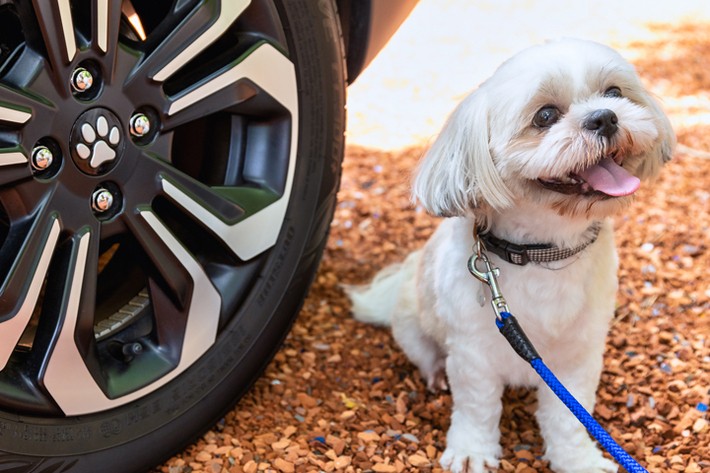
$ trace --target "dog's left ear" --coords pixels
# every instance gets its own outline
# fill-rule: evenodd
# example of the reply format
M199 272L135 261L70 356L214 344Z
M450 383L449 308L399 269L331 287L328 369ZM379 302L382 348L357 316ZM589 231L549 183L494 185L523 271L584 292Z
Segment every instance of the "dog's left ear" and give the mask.
M672 158L676 143L676 135L669 120L656 99L647 93L645 99L647 107L653 111L659 133L654 149L640 165L638 172L639 178L644 179L653 178L657 176L662 166Z
M485 203L497 210L512 205L513 198L512 194L503 181L490 152L488 115L489 103L484 90L478 89L459 104L447 121L438 137L427 152L419 166L413 185L413 198L421 203L428 212L434 215L448 217L464 215Z

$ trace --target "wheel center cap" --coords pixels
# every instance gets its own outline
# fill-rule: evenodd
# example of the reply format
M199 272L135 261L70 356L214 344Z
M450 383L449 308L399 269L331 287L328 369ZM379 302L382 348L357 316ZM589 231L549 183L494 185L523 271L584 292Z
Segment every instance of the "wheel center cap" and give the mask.
M120 121L114 113L104 108L94 108L81 114L72 128L70 140L71 155L78 168L85 173L91 175L100 175L106 173L115 167L125 147L126 138Z

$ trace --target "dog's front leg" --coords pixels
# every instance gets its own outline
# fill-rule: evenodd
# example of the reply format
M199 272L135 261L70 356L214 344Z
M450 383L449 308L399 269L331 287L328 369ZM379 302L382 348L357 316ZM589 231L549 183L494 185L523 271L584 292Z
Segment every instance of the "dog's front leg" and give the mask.
M447 358L446 365L453 402L451 425L447 434L447 447L441 459L441 465L453 473L483 473L497 467L501 452L499 423L502 410L501 398L505 387L499 377L488 363L481 358L479 348L462 341L462 343L449 343L450 350Z
M551 468L558 473L615 473L619 470L615 463L603 457L601 453L583 426L546 385L542 384L538 390L538 407L536 415L545 443L545 458L550 461ZM592 412L594 407L597 387L601 368L601 356L598 361L590 357L578 366L556 372L559 378L586 410Z

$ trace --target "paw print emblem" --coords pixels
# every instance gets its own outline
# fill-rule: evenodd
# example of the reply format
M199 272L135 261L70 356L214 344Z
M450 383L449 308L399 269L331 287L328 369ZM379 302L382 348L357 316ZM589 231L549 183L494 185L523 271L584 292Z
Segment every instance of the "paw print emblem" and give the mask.
M86 174L96 176L106 174L119 164L126 146L125 131L121 122L111 110L102 107L98 107L86 111L79 116L75 122L71 132L70 141L71 156L76 167Z
M99 168L103 163L114 160L117 156L116 149L120 143L121 139L121 134L117 125L110 126L106 117L100 114L94 124L87 122L82 124L80 128L80 142L76 144L76 153L82 159L89 160L89 165L95 169Z

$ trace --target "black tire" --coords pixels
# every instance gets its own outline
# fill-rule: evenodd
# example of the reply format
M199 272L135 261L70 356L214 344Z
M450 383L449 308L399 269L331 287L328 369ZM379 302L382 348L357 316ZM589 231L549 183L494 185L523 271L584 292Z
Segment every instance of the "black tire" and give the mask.
M167 68L165 58L150 57L171 38L176 38L189 17L199 24L187 32L206 31L224 8L219 0L132 0L148 39L126 25L126 10L119 30L120 3L109 1L105 26L89 0L70 0L77 50L70 60L70 44L61 41L66 19L59 3L38 0L2 4L0 15L0 292L0 344L7 347L0 374L0 471L18 473L127 473L148 471L206 431L228 411L258 377L289 330L317 269L334 209L344 145L345 72L340 29L333 0L254 0L215 42L156 82L142 67ZM297 94L297 115L290 113L252 75L188 105L181 119L165 112L179 100L237 68L229 54L252 58L262 45L272 46L294 69ZM234 228L285 196L288 204L280 221L268 221L266 234L275 229L275 244L263 243L239 257L233 248L239 246L211 225L213 218ZM188 367L180 365L196 348L188 345L197 315L215 325L216 337ZM76 329L68 333L85 366L75 370L61 337L76 300ZM26 311L34 288L38 294L19 341L7 327ZM66 87L80 65L91 75L92 87ZM295 168L289 182L290 142L295 125L298 130ZM151 126L147 132L130 119L141 115ZM88 387L76 372L89 372L95 385ZM85 392L98 387L105 396L98 401ZM125 54L136 59L132 69L122 68ZM54 159L48 164L37 151L43 146ZM217 304L195 304L205 292ZM107 45L91 36L106 30ZM114 151L99 155L98 142ZM193 39L177 38L186 49ZM245 46L231 48L230 38ZM219 144L226 135L230 146ZM279 55L273 70L283 63ZM167 377L179 367L180 375Z

